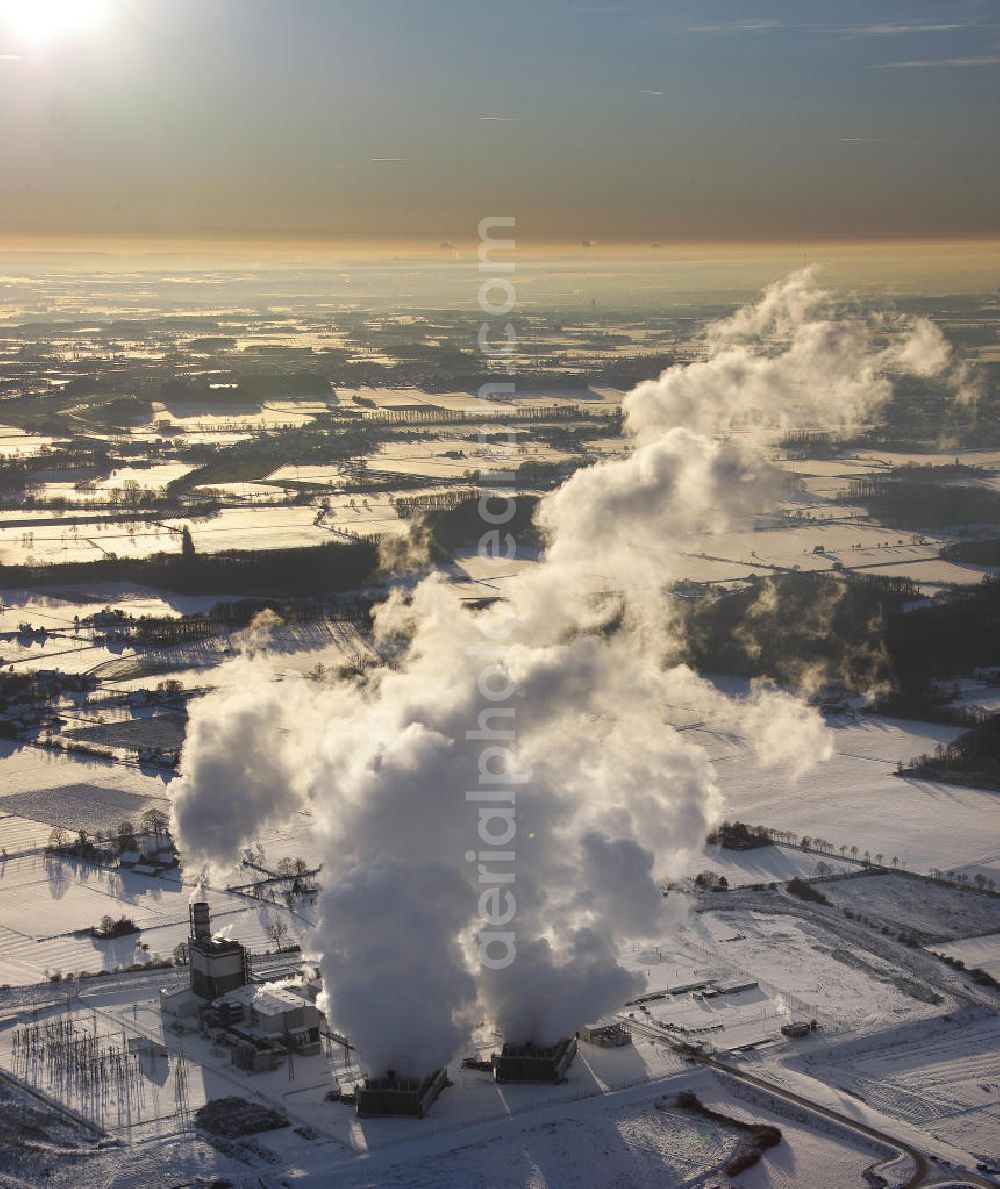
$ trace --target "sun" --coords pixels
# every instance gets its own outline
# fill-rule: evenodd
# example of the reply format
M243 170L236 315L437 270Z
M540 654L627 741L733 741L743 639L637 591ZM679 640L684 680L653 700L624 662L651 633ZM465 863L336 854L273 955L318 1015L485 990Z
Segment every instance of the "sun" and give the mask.
M107 0L0 0L0 24L13 35L31 44L43 43L75 34L89 32L99 27L107 13Z

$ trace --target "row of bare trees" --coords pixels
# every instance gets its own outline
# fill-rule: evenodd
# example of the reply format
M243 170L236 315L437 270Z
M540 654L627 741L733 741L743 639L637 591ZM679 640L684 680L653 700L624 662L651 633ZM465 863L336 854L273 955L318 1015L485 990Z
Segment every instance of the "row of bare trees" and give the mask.
M764 831L773 841L786 845L796 847L807 852L834 855L839 850L841 858L862 862L866 865L882 867L905 868L905 864L895 854L887 861L883 852L872 853L868 848L861 852L858 846L845 844L838 846L834 843L818 836L802 835L773 827L753 827L754 830Z
M868 849L861 851L857 845L836 844L815 836L801 835L772 827L749 827L754 830L764 832L775 842L799 848L807 852L834 855L839 851L840 857L862 863L866 866L886 869L905 870L905 864L896 854L888 858L881 852L872 852ZM996 894L996 880L981 872L971 875L965 872L930 868L930 878L936 881L976 890L981 893ZM820 864L818 869L821 875L833 873L833 868Z
M962 887L973 887L980 892L988 892L992 894L996 892L996 880L980 872L971 877L965 872L957 872L953 870L944 870L936 868L930 868L930 878L943 883L949 883Z
M54 825L50 833L46 848L48 852L58 854L72 853L81 857L90 857L100 844L109 844L117 854L137 847L136 829L130 820L122 820L113 831L104 835L96 833L92 836L84 829L77 830L75 838L64 826ZM140 818L141 832L152 836L158 841L169 833L169 818L166 812L154 806L144 811Z

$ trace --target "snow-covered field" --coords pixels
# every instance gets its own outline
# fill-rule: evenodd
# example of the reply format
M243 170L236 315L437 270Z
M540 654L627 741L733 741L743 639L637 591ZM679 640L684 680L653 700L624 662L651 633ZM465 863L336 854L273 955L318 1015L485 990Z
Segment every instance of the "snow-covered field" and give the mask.
M880 1111L908 1122L981 1158L996 1160L1000 1155L1000 1023L995 1018L969 1014L923 1022L918 1026L904 1025L883 1035L835 1044L803 1062L812 1075L837 1087L846 1088Z
M189 934L188 904L195 885L193 878L182 884L176 873L158 878L123 869L95 868L69 859L36 854L0 862L0 944L3 954L4 983L29 984L45 981L51 973L109 970L159 958L170 959L175 946ZM303 939L310 933L307 919L281 905L260 902L243 895L208 888L205 894L212 908L214 924L259 952L274 946L266 930L278 917L287 924L289 941ZM110 940L97 939L86 932L105 916L131 918L141 932Z
M691 863L691 871L683 874L696 875L703 871L710 871L725 877L730 887L779 881L783 882L797 876L807 878L826 873L829 868L839 873L851 869L852 865L845 863L832 856L808 853L793 849L773 846L745 851L734 851L714 845L706 845L702 855Z
M886 924L894 929L912 931L921 941L936 942L990 933L1000 929L1000 899L889 872L825 884L822 891L836 906L862 914L879 926ZM948 948L935 945L935 950Z
M141 558L158 551L175 552L180 549L180 537L160 525L147 522L117 523L95 519L92 523L77 525L61 525L57 520L29 528L0 524L0 562L9 565L54 564L79 561L95 561L108 554L124 557Z
M190 525L196 547L203 552L213 552L228 549L267 548L280 548L319 544L329 539L329 535L315 525L316 510L308 506L225 509L217 515ZM186 519L164 520L164 524L179 534L184 526L189 523Z
M48 627L73 628L74 617L87 618L111 605L134 617L144 616L169 616L206 612L218 601L224 601L226 596L187 595L113 583L92 584L84 590L53 587L42 592L9 589L0 591L0 625L10 631L22 620Z
M167 421L180 430L211 431L235 430L247 432L282 426L305 425L314 419L315 408L304 411L286 402L269 402L263 406L251 404L228 406L225 413L218 413L219 406L195 401L172 401L168 404L154 402L152 421Z
M934 952L944 954L962 961L968 969L982 969L1000 980L1000 932L987 935L971 937L959 941L933 945Z
M165 787L173 777L169 773L145 774L136 767L77 754L72 756L56 751L33 747L23 747L4 739L0 744L0 812L4 811L4 800L11 795L38 792L61 787L85 784L127 793L139 798L161 798L166 795Z
M753 763L748 743L736 733L699 725L692 714L689 729L712 755L728 817L831 840L838 854L840 846L857 847L859 856L880 854L890 867L894 856L908 868L927 873L932 867L1000 877L1000 841L996 828L997 796L989 792L893 775L896 763L933 750L935 743L950 741L958 732L955 728L869 716L832 721L834 756L803 779L782 768L762 769Z
M954 704L980 708L990 712L1000 710L1000 684L989 684L979 680L967 679L956 683L959 695Z
M31 434L19 429L8 426L0 426L0 457L25 457L37 454L41 449L52 447L53 439L47 436Z
M164 489L168 483L181 478L192 470L188 463L172 462L147 467L127 466L115 468L109 476L90 481L81 486L71 480L56 480L45 484L40 494L46 499L62 498L72 502L99 501L115 489L121 490L126 483L135 483L148 492Z
M692 541L673 578L683 581L727 583L778 570L843 568L914 579L927 594L980 581L989 568L940 561L937 551L949 534L904 534L869 519L865 509L832 502L850 479L882 471L912 456L859 452L855 457L830 460L776 460L781 467L799 478L803 489L782 506L788 520L766 520L751 528ZM361 497L335 498L325 524L314 524L316 506L282 504L282 483L317 483L341 489L347 476L342 464L291 463L279 467L266 482L220 483L217 489L255 507L231 509L196 526L196 541L203 551L316 544L330 539L328 530L383 534L404 531L384 492L363 509ZM423 480L423 487L525 463L574 463L589 454L627 450L627 439L617 438L584 444L576 455L533 439L527 431L511 453L480 446L473 433L444 436L431 430L383 444L366 461L369 472L403 474ZM175 531L151 523L61 525L50 513L9 511L19 520L38 519L37 527L0 524L0 561L12 564L94 560L107 553L134 558L177 548L180 519L164 523ZM306 424L324 407L322 402L272 402L262 409L250 406L221 414L197 403L158 408L153 418L170 421L183 432L184 442L235 441L262 427ZM485 409L495 407L468 394L429 395L414 389L359 390L357 394L381 408L422 407ZM167 460L154 467L119 466L109 477L95 481L98 494L130 480L154 489L189 472L189 464ZM36 449L47 442L9 430L0 435L0 449ZM966 452L960 457L969 464L997 469L995 452ZM48 484L48 493L77 501L81 495L68 480ZM921 463L952 462L953 455L911 457ZM134 432L136 439L157 437L151 426ZM603 396L617 404L622 394L608 390Z
M588 1100L569 1110L557 1107L540 1108L531 1120L516 1119L503 1128L478 1128L447 1148L431 1140L408 1146L405 1159L380 1153L356 1165L336 1169L337 1181L320 1172L306 1177L306 1185L384 1186L388 1189L521 1189L525 1186L570 1189L583 1185L603 1189L660 1189L664 1186L707 1186L723 1182L722 1167L739 1144L739 1132L678 1110L674 1104L678 1091L692 1088L710 1108L744 1120L780 1126L784 1142L766 1154L760 1166L741 1176L739 1183L755 1187L830 1189L862 1183L863 1171L883 1155L875 1144L844 1142L797 1124L739 1096L732 1086L713 1076L687 1074L659 1084Z
M940 1010L941 1002L931 1003L924 987L900 966L898 955L853 949L816 919L736 909L732 911L697 914L691 922L692 946L698 947L707 958L719 961L723 951L732 973L759 980L761 990L775 1004L780 1014L819 1019L827 1030L876 1029L893 1020L929 1018Z
M165 809L168 803L165 797L139 794L110 787L84 783L75 783L44 789L30 789L20 793L10 793L0 798L0 807L6 813L59 827L72 832L83 830L90 834L113 832L119 823L126 819L136 823L144 812L151 808Z

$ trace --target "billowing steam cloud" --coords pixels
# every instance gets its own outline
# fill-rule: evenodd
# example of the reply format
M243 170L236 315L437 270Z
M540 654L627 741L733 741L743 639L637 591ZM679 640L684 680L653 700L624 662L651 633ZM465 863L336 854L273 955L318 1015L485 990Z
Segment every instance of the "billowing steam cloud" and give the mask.
M217 865L230 860L263 829L308 803L322 831L325 885L317 934L333 1023L351 1036L368 1068L422 1074L450 1060L471 1024L488 1014L512 1041L549 1042L614 1008L639 989L618 961L620 942L662 937L677 898L662 898L659 885L702 840L723 805L706 753L666 722L671 706L684 705L747 732L761 761L805 768L830 750L819 716L790 695L764 688L733 700L670 659L677 651L662 590L676 575L676 558L690 536L729 529L772 501L778 488L761 449L775 432L793 427L844 426L869 418L889 396L893 371L939 372L949 365L947 347L928 322L897 332L822 317L825 299L804 271L771 288L760 302L709 330L704 361L670 369L626 398L626 430L635 440L631 457L582 470L542 502L538 519L548 542L544 560L509 585L507 600L477 612L466 611L445 579L432 573L408 596L394 594L376 615L376 637L388 663L357 681L331 687L268 681L267 659L240 659L248 678L204 700L194 714L174 813L179 840L190 861ZM514 935L517 954L509 965L481 962L484 915Z

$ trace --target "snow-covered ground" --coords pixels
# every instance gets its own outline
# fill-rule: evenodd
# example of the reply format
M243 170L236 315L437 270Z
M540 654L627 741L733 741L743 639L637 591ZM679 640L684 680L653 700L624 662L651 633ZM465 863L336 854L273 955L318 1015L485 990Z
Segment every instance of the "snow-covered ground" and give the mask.
M1000 684L989 684L983 681L971 679L967 679L956 683L959 694L954 704L980 708L988 712L994 712L1000 709Z
M170 959L177 944L189 934L188 904L197 882L193 875L183 883L175 872L168 877L145 876L126 869L104 869L53 856L36 854L0 862L0 945L3 955L3 982L22 985L44 981L52 973L109 970L159 958ZM275 945L266 931L278 918L286 925L289 943L309 938L308 917L281 904L257 901L247 896L210 888L204 893L213 910L213 924L259 953ZM88 931L106 915L131 918L141 932L110 940L96 939Z
M302 411L288 402L268 402L262 406L252 403L230 406L223 415L218 412L218 405L197 401L170 401L168 405L154 401L152 421L168 421L176 428L186 432L187 440L191 440L190 431L205 432L235 430L247 432L282 426L305 425L312 421L318 406L308 407L308 411Z
M235 1182L269 1185L294 1169L295 1182L311 1186L490 1187L595 1185L614 1186L710 1185L721 1179L723 1166L746 1145L744 1135L731 1124L711 1121L677 1108L678 1092L693 1091L714 1110L743 1121L778 1125L783 1142L766 1153L749 1184L782 1188L806 1184L821 1189L859 1182L864 1169L893 1156L886 1144L808 1118L726 1076L706 1070L688 1070L661 1045L640 1038L626 1049L606 1050L584 1045L561 1086L497 1086L488 1075L449 1068L452 1082L425 1120L359 1120L348 1106L324 1101L325 1088L338 1078L350 1084L357 1072L344 1067L340 1051L297 1060L294 1081L285 1070L253 1076L239 1071L199 1035L164 1030L155 999L132 1004L97 994L50 1013L25 1012L0 1023L0 1061L38 1091L56 1096L78 1115L137 1146L137 1172L156 1160L161 1175L191 1160L192 1152L165 1148L205 1100L234 1094L267 1101L287 1113L292 1125L309 1129L312 1139L300 1138L288 1129L257 1135L250 1145L230 1144L227 1149L246 1160L261 1179ZM121 1048L132 1038L150 1038L167 1045L167 1056L143 1055L140 1075L124 1085L113 1080L91 1089L42 1062L33 1062L13 1050L15 1030L35 1019L72 1021L77 1034L96 1034L102 1045ZM121 1173L104 1184L140 1184L126 1178L123 1152ZM274 1163L261 1169L255 1155ZM203 1168L214 1163L201 1155Z
M689 871L681 874L696 875L706 870L725 877L730 887L779 881L783 882L797 876L808 878L827 873L830 869L839 873L852 869L852 865L833 856L803 852L795 849L773 846L744 851L729 850L715 845L706 844L702 855L691 862Z
M837 906L863 915L878 926L888 925L895 931L911 931L921 940L936 942L991 933L1000 928L1000 899L903 875L888 872L824 884L822 891ZM935 950L948 948L935 945Z
M992 1015L967 1014L954 1017L947 1015L918 1025L904 1024L879 1036L835 1043L804 1059L803 1066L811 1075L834 1086L845 1089L886 1114L905 1121L980 1158L1000 1159L1000 1022Z
M1000 980L1000 932L987 935L972 937L958 941L933 945L934 952L947 955L963 962L968 969L982 969Z
M305 1185L384 1186L388 1189L521 1189L525 1186L570 1189L583 1185L604 1189L660 1189L664 1186L705 1186L723 1183L722 1168L739 1143L737 1131L676 1109L675 1100L680 1090L693 1090L711 1109L748 1121L778 1125L784 1142L764 1155L762 1164L740 1177L740 1183L755 1187L830 1189L862 1183L864 1169L877 1162L885 1152L859 1138L854 1144L795 1123L739 1096L732 1085L708 1074L686 1074L658 1084L587 1100L571 1110L561 1107L540 1108L531 1119L514 1119L501 1127L479 1128L448 1147L428 1139L391 1154L379 1153L353 1166L307 1175Z
M176 594L147 588L108 583L92 585L83 592L55 587L40 591L8 589L0 592L0 625L11 631L21 620L49 628L73 629L75 617L88 618L110 606L121 609L129 616L175 616L207 611L226 596L205 596Z
M896 858L907 868L928 873L932 867L1000 878L1000 840L996 828L997 796L990 792L894 775L895 766L954 738L960 731L949 727L870 716L832 720L834 755L803 779L780 767L763 769L753 763L750 748L738 734L701 725L691 716L689 730L712 755L728 817L831 840L837 855L841 846L858 847L858 856L881 854L887 866Z

